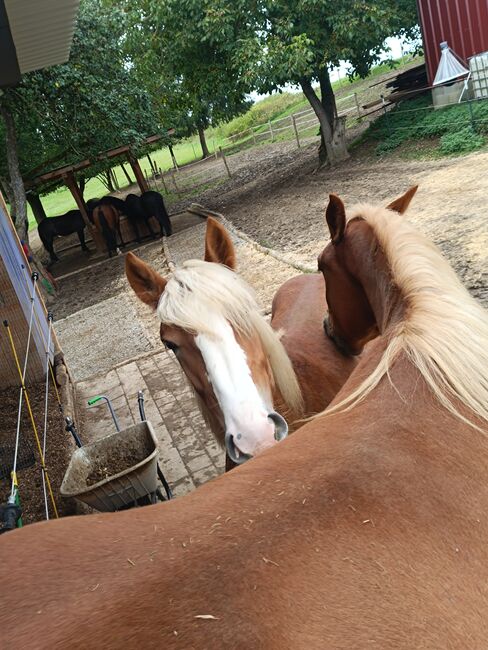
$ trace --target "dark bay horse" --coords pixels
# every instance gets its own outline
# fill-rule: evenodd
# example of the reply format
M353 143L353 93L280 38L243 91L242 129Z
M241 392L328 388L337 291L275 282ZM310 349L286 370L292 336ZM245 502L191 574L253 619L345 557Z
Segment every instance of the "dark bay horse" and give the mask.
M154 217L158 222L160 226L160 235L171 235L172 229L170 218L165 207L163 198L158 192L152 191L148 191L139 196L132 193L128 194L124 200L109 195L100 200L96 199L97 203L111 205L116 208L119 212L126 215L133 230L137 241L140 242L140 225L145 224L149 233L153 239L156 235L151 224L151 218Z
M105 242L107 248L108 256L111 257L115 254L121 254L117 244L117 234L119 235L121 247L125 245L122 236L120 228L120 211L109 202L104 202L102 198L94 207L92 213L92 217L95 228L101 233Z
M360 205L347 223L343 203L335 196L327 213L332 241L319 259L327 280L331 326L354 351L375 334L329 410L305 425L294 435L229 473L207 483L185 497L162 504L118 513L67 518L17 529L0 538L2 556L17 558L9 567L9 578L16 587L0 591L0 645L11 648L170 648L262 648L268 650L346 650L367 648L480 650L486 647L488 628L488 489L486 480L488 412L488 315L464 288L437 249L391 209ZM344 313L344 304L356 307Z
M76 232L80 241L82 251L90 252L85 242L84 230L86 225L84 220L79 210L71 210L60 216L46 218L41 221L38 226L38 233L44 247L49 254L51 262L57 262L59 259L54 250L54 238L60 236L66 236Z

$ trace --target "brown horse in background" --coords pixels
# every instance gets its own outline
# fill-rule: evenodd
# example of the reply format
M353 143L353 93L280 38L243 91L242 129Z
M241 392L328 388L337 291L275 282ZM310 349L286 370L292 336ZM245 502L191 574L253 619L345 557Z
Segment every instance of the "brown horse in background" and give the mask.
M92 217L95 228L102 234L106 245L109 257L115 254L121 254L117 244L117 233L119 234L121 247L125 245L122 236L120 228L120 212L115 206L108 203L99 203L93 210Z
M9 567L9 579L16 588L1 590L0 645L11 648L171 648L260 648L268 650L346 650L367 648L483 650L488 633L488 488L486 478L488 460L487 423L488 315L469 295L438 251L397 214L381 207L359 206L347 223L343 203L334 196L327 212L332 241L319 259L327 280L331 326L353 350L376 333L328 412L308 423L300 432L185 497L163 504L118 513L67 518L17 529L0 538L2 556L17 558Z

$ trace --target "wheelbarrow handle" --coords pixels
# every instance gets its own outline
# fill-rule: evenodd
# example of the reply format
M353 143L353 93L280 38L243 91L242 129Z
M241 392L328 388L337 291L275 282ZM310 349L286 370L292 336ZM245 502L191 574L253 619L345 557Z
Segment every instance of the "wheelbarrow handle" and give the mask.
M137 399L139 408L139 412L140 416L142 422L146 420L144 404L144 395L142 390L139 390Z

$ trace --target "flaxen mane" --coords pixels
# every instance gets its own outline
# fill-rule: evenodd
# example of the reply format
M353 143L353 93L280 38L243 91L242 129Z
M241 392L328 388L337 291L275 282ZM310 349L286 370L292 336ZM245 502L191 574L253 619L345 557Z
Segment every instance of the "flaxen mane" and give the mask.
M400 353L404 352L419 371L440 403L453 414L474 427L456 408L455 402L459 401L481 420L488 421L488 313L467 291L448 262L433 243L417 231L404 217L389 210L361 204L353 210L349 218L361 217L370 225L387 258L394 283L398 286L407 304L405 319L385 334L388 344L376 369L353 393L331 410L350 409L370 393L385 376Z
M269 360L276 384L285 402L295 413L300 414L303 407L302 395L292 365L284 348L277 335L261 314L252 289L235 273L223 265L199 260L189 260L176 269L169 279L159 302L157 314L163 324L177 326L186 331L213 336L212 315L224 318L236 331L245 335L257 333Z

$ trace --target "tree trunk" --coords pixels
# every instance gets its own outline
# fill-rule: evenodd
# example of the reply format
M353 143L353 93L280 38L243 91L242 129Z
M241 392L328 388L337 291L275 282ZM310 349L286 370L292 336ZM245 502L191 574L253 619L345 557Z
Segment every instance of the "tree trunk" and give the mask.
M130 186L133 182L125 167L124 164L121 164L121 167L124 174L129 184Z
M345 139L345 132L343 120L337 117L337 113L334 94L330 82L330 80L327 69L320 74L320 80L322 100L316 94L309 79L302 79L300 84L306 97L313 109L320 123L321 139L321 144L319 150L319 159L321 166L327 162L332 166L348 158L348 154Z
M4 104L0 103L0 113L5 124L5 140L8 166L10 178L11 195L11 208L13 220L20 239L28 243L28 229L27 204L25 190L20 168L17 149L17 140L14 121L10 112Z
M178 165L176 159L173 148L171 144L168 144L168 148L173 162L174 169L178 170Z
M204 127L200 125L198 127L198 133L202 150L203 158L207 158L211 155L208 149L206 141Z
M78 184L82 197L84 197L84 193L86 186L86 180L84 176L80 176L78 182Z
M40 198L37 194L33 193L29 193L27 196L27 200L31 208L37 223L39 224L42 220L46 218L47 216L45 212Z
M115 190L113 183L111 173L111 169L107 170L105 174L106 178L106 185L108 189L110 192L114 192Z

